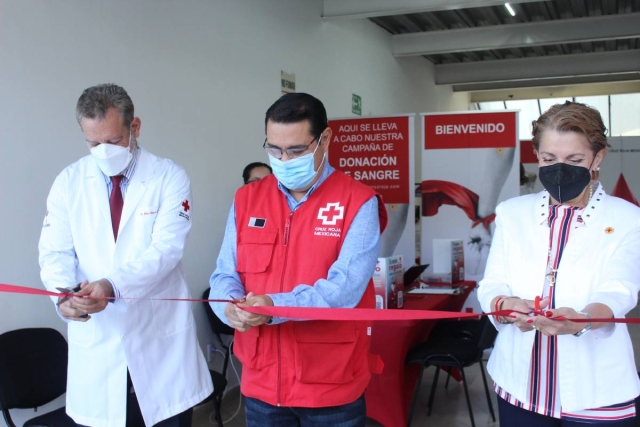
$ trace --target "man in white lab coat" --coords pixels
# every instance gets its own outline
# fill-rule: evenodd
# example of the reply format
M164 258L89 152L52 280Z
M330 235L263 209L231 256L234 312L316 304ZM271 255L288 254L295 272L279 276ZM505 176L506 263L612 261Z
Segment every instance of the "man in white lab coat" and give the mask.
M191 408L212 393L210 374L196 338L196 328L190 304L157 299L190 297L181 265L185 242L191 227L191 198L190 181L183 169L170 160L158 157L137 146L142 121L134 115L133 103L124 88L106 83L86 89L78 100L76 114L91 153L64 169L55 180L50 192L39 245L42 280L47 289L82 287L76 295L57 305L58 314L68 323L69 357L66 411L78 424L95 427L121 427L141 424L140 412L146 426L178 427L191 426Z

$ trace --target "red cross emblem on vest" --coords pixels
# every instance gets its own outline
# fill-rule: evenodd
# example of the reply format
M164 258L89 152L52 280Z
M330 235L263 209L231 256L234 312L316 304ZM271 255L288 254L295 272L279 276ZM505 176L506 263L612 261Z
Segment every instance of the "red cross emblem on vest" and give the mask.
M188 212L190 208L188 200L185 200L182 204L183 208L185 212Z
M328 203L324 208L320 208L318 212L318 219L322 220L322 225L336 225L337 221L344 218L344 206L340 206L339 201L334 203Z

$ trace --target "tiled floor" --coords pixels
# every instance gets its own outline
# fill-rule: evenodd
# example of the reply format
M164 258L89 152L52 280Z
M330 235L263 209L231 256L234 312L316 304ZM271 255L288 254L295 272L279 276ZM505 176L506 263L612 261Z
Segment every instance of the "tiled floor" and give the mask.
M467 409L462 385L454 382L450 383L448 389L443 388L445 375L441 375L435 398L434 407L432 415L428 417L426 413L426 404L434 371L434 368L429 368L425 373L417 407L412 426L417 427L425 426L434 427L466 427L471 425ZM466 369L469 388L475 420L477 427L499 427L499 422L493 422L490 415L483 387L478 365ZM223 421L229 420L238 409L238 388L229 391L225 397L222 405ZM208 427L216 424L210 422L210 417L213 421L211 403L195 408L193 427ZM628 325L634 345L636 360L636 366L640 366L640 325ZM245 427L243 407L241 407L236 416L232 419L224 423L225 427ZM640 309L636 308L630 313L629 317L640 317ZM382 425L369 419L366 427L379 427ZM497 415L497 406L495 394L491 392L492 401Z

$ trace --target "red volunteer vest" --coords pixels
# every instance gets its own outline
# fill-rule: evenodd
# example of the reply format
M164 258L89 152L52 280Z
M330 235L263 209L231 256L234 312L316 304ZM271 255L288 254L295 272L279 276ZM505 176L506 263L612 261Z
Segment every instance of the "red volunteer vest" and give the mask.
M235 198L235 207L237 234L237 270L248 293L263 294L288 292L300 284L313 285L317 280L325 278L331 266L337 259L347 232L360 207L376 194L372 189L335 170L292 214L273 174L253 184L240 187ZM353 402L363 394L371 375L369 350L370 323L364 322L290 321L277 325L264 325L235 333L234 353L243 364L241 388L243 394L271 404L292 407L323 407L341 405ZM358 307L375 308L375 295L371 279ZM383 202L378 195L381 230L386 226L387 217Z

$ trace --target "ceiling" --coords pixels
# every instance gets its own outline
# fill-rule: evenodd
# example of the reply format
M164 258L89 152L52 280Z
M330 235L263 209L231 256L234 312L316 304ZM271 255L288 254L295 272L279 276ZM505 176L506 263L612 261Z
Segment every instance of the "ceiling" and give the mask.
M392 35L392 54L397 57L422 56L435 64L435 83L441 85L452 85L456 91L485 91L489 90L589 83L634 82L635 87L640 79L640 0L551 0L547 1L513 0L509 3L515 12L515 17L510 14L503 1L481 0L324 0L323 19L369 19Z

